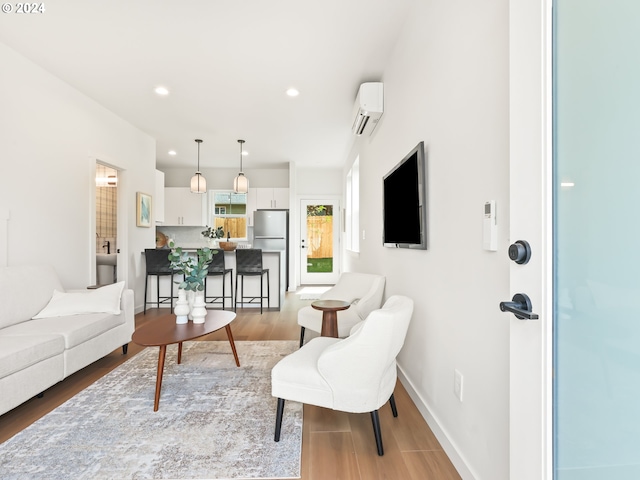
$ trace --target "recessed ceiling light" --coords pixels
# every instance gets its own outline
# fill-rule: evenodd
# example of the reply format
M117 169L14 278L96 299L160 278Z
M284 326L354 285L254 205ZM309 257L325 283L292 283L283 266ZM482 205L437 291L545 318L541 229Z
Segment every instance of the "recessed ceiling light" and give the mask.
M287 95L291 97L295 97L299 95L299 91L297 89L293 88L289 88L286 92Z
M176 155L176 151L175 150L171 150L167 152L169 153L167 154L174 156Z
M169 94L169 90L165 87L161 86L157 86L154 90L156 94L164 96Z

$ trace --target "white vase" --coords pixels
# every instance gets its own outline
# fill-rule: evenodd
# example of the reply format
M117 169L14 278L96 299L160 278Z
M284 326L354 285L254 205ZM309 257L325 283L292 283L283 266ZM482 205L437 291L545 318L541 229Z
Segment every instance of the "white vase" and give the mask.
M207 241L209 248L213 249L217 249L219 245L219 242L217 238L207 238Z
M186 291L183 289L178 289L178 299L174 308L174 312L176 316L176 324L186 324L188 321L188 316L190 311L189 304L187 300Z
M186 296L188 304L189 309L188 316L188 320L193 320L192 313L194 305L195 299L195 292L191 290L186 291Z
M200 324L205 322L205 318L207 314L206 306L204 298L204 291L195 291L195 299L191 313L194 324Z

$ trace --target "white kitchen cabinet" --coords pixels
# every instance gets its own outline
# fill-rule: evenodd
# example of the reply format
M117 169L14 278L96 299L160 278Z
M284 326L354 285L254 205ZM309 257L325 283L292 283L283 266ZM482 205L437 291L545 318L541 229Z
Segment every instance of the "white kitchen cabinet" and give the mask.
M165 220L165 213L164 208L165 204L164 197L164 179L165 175L163 171L156 170L155 195L153 201L153 205L152 210L154 214L154 218L156 223L163 224Z
M289 209L289 188L256 188L256 209Z
M176 187L168 187L164 188L165 202L164 216L165 220L164 225L175 226L205 226L206 222L205 214L206 212L206 194L199 194L191 193L190 188Z
M248 225L251 226L253 225L253 213L257 208L257 195L256 188L249 188L247 194L247 200L246 209L248 221Z

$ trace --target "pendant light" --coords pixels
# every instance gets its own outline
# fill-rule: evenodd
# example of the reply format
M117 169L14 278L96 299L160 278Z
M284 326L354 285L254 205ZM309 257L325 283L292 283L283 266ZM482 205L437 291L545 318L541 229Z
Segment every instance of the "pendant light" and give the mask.
M200 139L196 139L195 141L198 145L198 159L197 170L194 175L191 179L190 189L192 193L202 194L206 193L206 179L204 178L199 170L200 145L204 141Z
M243 143L246 141L238 139L240 140L237 140L240 145L240 170L239 175L235 177L234 182L234 193L248 193L248 180L245 176L242 170L242 163Z

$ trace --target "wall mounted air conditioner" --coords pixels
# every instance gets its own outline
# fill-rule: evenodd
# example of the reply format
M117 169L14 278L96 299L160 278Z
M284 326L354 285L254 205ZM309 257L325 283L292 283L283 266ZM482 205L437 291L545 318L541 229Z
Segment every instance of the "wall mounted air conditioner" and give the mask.
M355 135L371 135L383 113L383 83L379 82L370 82L361 84L356 99L354 110L354 117L352 130Z

